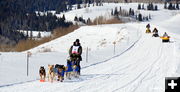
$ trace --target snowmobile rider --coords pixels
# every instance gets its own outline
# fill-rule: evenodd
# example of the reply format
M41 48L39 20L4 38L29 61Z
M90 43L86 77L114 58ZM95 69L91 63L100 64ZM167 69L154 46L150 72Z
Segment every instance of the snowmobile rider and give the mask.
M150 24L147 24L146 27L146 33L151 33L150 26Z
M150 29L150 24L148 24L147 23L146 28Z
M82 61L81 53L82 55L82 49L79 39L75 39L77 40L72 44L74 45L70 47L69 53L71 60L72 61L76 61L77 63L78 68L79 66L79 71L78 72L80 76L80 71L81 67L80 66L80 61Z
M167 33L165 32L163 35L163 37L169 37Z
M153 33L154 38L155 37L159 37L157 28L154 28Z
M153 33L158 33L158 32L157 28L154 28Z

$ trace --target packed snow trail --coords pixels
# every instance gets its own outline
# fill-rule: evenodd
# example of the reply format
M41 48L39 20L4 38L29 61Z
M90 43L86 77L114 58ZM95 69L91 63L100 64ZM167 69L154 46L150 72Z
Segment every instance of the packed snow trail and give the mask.
M152 34L145 34L143 28L142 32L142 36L136 44L129 50L125 53L121 55L120 56L103 63L95 65L82 69L82 74L79 79L65 80L64 82L60 83L54 82L56 83L48 83L50 82L41 83L38 81L30 82L11 86L7 87L0 88L1 92L34 92L35 89L36 91L37 92L60 92L58 91L65 92L87 92L85 91L92 92L127 92L142 92L142 90L148 92L164 92L164 81L165 77L173 76L175 71L176 71L176 67L170 67L172 66L176 66L177 62L177 60L175 56L174 45L176 43L162 43L160 38L154 38L153 39Z

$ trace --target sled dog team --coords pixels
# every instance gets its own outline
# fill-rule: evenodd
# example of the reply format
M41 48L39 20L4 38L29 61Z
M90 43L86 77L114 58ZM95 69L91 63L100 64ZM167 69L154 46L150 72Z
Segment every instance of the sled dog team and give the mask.
M153 33L152 37L159 37L162 39L162 42L170 42L169 38L170 40L170 36L167 36L169 35L165 32L163 35L163 36L160 37L159 35L158 32L157 28L153 28L155 29L151 32ZM147 30L146 28L146 33L151 33L150 26L150 24L147 24L146 26Z
M81 56L82 52L82 48L80 43L78 38L77 40L76 38L76 40L70 48L69 53L70 56L69 57L67 60L66 64L67 62L67 65L66 66L58 64L54 65L50 65L49 63L48 67L47 76L49 82L53 82L55 78L56 80L57 78L57 81L63 82L64 78L64 75L67 79L71 79L73 77L79 77L81 68L80 65L80 61L82 61L82 57ZM45 66L41 66L39 70L40 80L42 82L44 82L46 78L46 71L44 67Z

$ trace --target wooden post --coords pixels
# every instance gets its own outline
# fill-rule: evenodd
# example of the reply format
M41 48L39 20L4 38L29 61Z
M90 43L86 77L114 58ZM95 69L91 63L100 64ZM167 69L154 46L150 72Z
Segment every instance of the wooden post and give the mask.
M29 74L29 57L30 57L32 53L31 52L27 52L27 77Z
M114 56L115 54L115 48L116 42L113 42L114 46Z
M87 46L86 55L86 62L88 62L88 48Z

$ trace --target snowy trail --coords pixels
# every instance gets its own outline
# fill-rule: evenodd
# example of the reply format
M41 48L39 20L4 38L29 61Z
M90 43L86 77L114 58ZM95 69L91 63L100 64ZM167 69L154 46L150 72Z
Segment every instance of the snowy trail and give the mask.
M144 33L144 29L141 29L142 33L142 36L136 44L129 50L125 52L125 53L106 62L101 62L103 63L93 65L82 69L82 76L78 79L66 80L62 83L48 83L50 82L40 83L39 81L35 81L16 85L5 87L0 88L0 92L32 92L36 89L36 92L60 92L58 91L65 92L87 92L85 91L92 92L142 92L142 90L146 90L146 92L164 92L164 81L165 77L175 76L176 67L170 67L172 66L176 66L177 62L176 56L175 53L175 42L173 43L162 43L160 38L153 38L152 39L151 34L146 34ZM144 27L144 25L141 26Z

